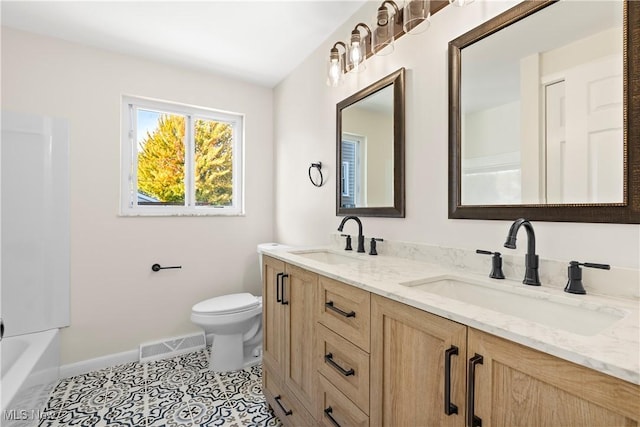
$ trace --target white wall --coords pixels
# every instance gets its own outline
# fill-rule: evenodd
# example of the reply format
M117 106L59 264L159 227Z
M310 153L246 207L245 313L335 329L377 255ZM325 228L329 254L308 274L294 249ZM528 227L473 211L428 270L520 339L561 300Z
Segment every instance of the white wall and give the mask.
M260 294L256 244L273 239L273 102L272 90L212 75L145 61L9 29L2 28L2 109L61 117L69 120L70 148L71 292L71 326L61 334L63 364L137 348L138 343L197 330L189 320L191 306L200 300L230 292L245 291ZM245 197L246 217L180 217L126 218L118 216L120 169L120 104L122 93L245 113ZM153 273L150 267L155 262L165 265L183 265L182 269Z
M390 56L369 58L365 72L346 76L345 84L337 89L325 86L326 61L331 47L337 40L346 40L350 30L361 20L371 25L378 2L369 2L358 12L276 88L274 96L276 160L276 238L286 243L297 244L320 244L328 242L328 234L334 232L340 220L335 215L335 107L337 102L403 66L407 69L406 96L406 219L363 218L364 231L367 236L473 249L480 248L508 251L502 247L510 221L448 220L447 215L448 130L448 83L447 46L449 41L514 5L515 1L477 1L464 8L446 7L432 17L431 27L422 34L404 36L396 42L395 51ZM533 222L537 237L537 248L541 258L603 262L621 267L640 268L640 225ZM311 161L321 161L328 183L321 188L312 187L305 175ZM524 253L526 245L520 243L517 253ZM347 225L347 232L355 231L354 225Z

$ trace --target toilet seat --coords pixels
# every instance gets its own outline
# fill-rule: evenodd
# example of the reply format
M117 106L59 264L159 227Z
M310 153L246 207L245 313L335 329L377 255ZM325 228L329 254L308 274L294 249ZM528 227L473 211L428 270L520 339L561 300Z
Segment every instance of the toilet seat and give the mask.
M195 304L192 308L192 312L194 313L210 315L225 315L245 312L253 309L261 305L261 298L248 293L236 293L212 298Z

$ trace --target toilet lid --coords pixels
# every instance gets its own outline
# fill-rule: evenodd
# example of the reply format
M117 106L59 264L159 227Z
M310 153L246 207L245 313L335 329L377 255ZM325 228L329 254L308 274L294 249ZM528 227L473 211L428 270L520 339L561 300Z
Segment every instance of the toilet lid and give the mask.
M192 310L193 312L214 314L227 314L236 313L249 310L257 307L260 303L260 298L256 297L249 293L236 293L213 298L200 302L193 306Z

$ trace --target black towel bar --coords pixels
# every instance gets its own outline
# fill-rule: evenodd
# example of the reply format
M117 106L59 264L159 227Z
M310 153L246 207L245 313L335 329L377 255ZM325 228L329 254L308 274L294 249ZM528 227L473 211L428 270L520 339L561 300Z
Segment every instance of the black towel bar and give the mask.
M158 265L157 263L152 265L151 269L155 272L165 269L181 269L182 267L183 266L178 266L162 267L159 263Z

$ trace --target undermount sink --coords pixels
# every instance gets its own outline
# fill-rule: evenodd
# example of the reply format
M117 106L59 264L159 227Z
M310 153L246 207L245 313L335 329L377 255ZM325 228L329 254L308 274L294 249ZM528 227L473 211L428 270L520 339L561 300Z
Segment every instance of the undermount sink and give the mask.
M291 253L304 258L311 260L333 265L338 264L343 264L356 262L360 262L361 260L352 256L342 255L331 251L325 250L320 250L316 251L307 251L291 252Z
M588 336L594 335L616 323L627 314L623 311L614 307L591 303L587 304L580 300L541 292L524 288L520 289L504 283L496 284L491 284L451 275L446 275L423 280L401 283L401 285L480 307L526 320L531 321L576 334Z

